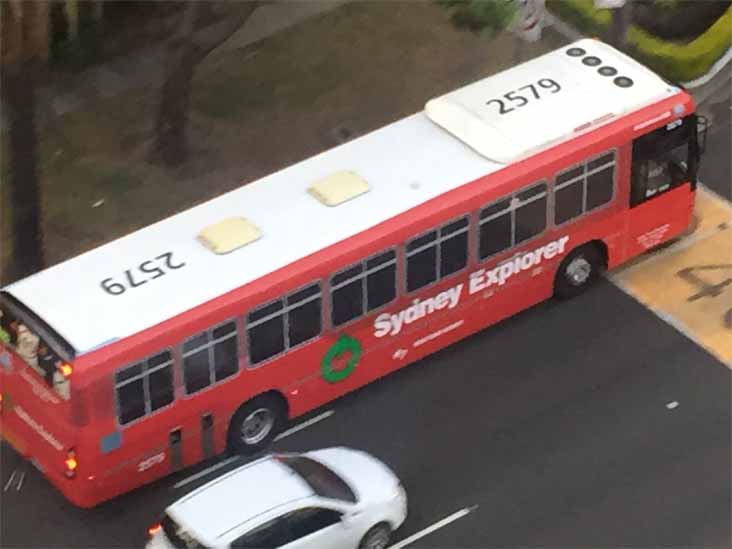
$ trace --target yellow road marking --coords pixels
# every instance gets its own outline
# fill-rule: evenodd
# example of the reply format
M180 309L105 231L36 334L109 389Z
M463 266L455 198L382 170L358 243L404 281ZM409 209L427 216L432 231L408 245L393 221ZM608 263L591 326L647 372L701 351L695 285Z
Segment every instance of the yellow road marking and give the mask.
M727 367L732 367L732 206L726 201L700 186L697 195L694 214L696 222L693 232L671 246L643 256L628 265L612 273L610 279L625 291L721 360Z

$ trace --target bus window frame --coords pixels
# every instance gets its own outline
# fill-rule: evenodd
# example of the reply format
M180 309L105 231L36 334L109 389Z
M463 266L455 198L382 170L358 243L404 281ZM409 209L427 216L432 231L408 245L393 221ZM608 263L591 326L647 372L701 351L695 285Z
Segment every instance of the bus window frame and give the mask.
M618 169L619 147L610 147L602 152L585 158L584 160L573 164L554 173L551 179L551 203L550 220L552 228L563 228L591 214L594 214L613 205L616 201L618 197ZM582 212L578 215L558 224L556 222L556 191L576 181L579 177L573 179L566 182L562 182L562 187L557 188L556 180L562 174L574 169L582 164L583 170L581 177L583 184ZM612 192L610 199L606 202L590 210L586 210L587 200L587 180L588 176L606 169L608 165L613 167ZM592 161L600 158L609 153L613 153L613 160L611 164L606 164L594 169L592 173L588 173L587 167Z
M310 344L322 337L326 329L323 320L323 314L325 298L324 285L323 279L317 278L292 290L279 295L279 297L267 300L250 309L242 315L242 336L245 347L245 353L243 357L246 363L244 369L249 371L255 370L284 355L305 345ZM317 298L319 296L321 300L321 325L319 333L311 338L290 347L286 345L288 338L288 326L286 320L283 324L283 335L285 344L282 350L267 358L255 363L251 358L251 338L248 332L250 325L248 318L250 313L269 304L279 301L283 301L283 308L277 312L256 320L255 325L280 315L286 314L291 310ZM287 306L286 301L287 297L314 285L318 285L319 293L309 297L293 305Z
M700 117L695 112L664 124L651 130L644 134L634 137L631 142L631 151L629 185L629 195L628 208L633 209L688 182L690 183L692 189L696 189L698 182L698 171L702 152L700 148L699 137ZM647 180L644 188L644 195L640 200L636 196L634 185L634 174L637 163L662 160L664 154L670 154L673 150L686 146L684 163L686 172L682 181L669 184L668 188L656 192L651 195L647 195ZM646 139L650 139L662 129L679 120L683 123L669 131L674 131L679 128L688 132L684 141L680 141L675 147L660 149L654 146L651 151L643 150L649 148L639 144L640 151L636 151L636 144ZM705 126L703 131L707 132Z
M426 290L438 284L442 281L458 275L470 267L472 261L470 245L470 235L472 227L471 220L472 214L468 211L432 226L429 228L408 238L400 244L403 255L403 268L401 284L403 290L402 295L407 296ZM420 252L432 246L437 246L435 262L436 278L432 282L410 291L408 288L408 275L409 273L408 262L410 256ZM440 276L441 254L441 243L463 233L467 233L466 252L466 263L462 268L445 276ZM434 231L436 234L435 240L416 249L408 252L407 247L409 243L425 236ZM467 221L466 225L458 230L445 236L440 236L440 231L447 226L463 219Z
M495 259L541 237L552 227L549 217L553 209L553 199L550 205L551 189L550 178L543 177L523 187L485 203L475 211L475 243L474 248L476 264L480 265ZM480 229L483 224L507 213L510 215L511 229L511 244L506 248L482 258L480 254L480 248L481 240ZM515 242L516 236L516 210L525 205L541 199L546 198L545 211L545 221L544 228L535 235L518 243ZM514 200L518 195L541 185L545 186L543 197L538 195L518 204L518 206L514 205ZM487 208L503 201L508 201L508 207L483 219L480 218L481 212Z
M166 346L154 352L144 355L141 359L128 362L112 371L112 388L114 400L115 416L115 423L120 429L124 429L173 406L180 397L177 390L176 375L175 369L176 361L175 346ZM121 422L118 391L118 385L116 381L116 374L126 368L131 367L140 362L147 362L151 357L161 354L166 351L170 354L171 376L171 380L173 392L173 398L170 403L142 415L126 423ZM146 395L146 410L149 397L149 388L145 392L145 384L143 381L143 390ZM137 376L133 376L133 381L139 377L145 377L149 373L146 369L143 373ZM122 385L132 382L130 379L123 381ZM157 369L162 369L163 365L158 365Z
M238 321L238 316L233 316L208 327L184 338L177 345L179 353L178 353L180 380L181 398L187 400L207 391L211 388L222 384L239 376L242 370L240 363L241 359L241 344ZM205 348L207 350L209 371L209 384L200 389L189 393L186 384L185 363L186 353L193 354ZM216 382L215 377L214 347L216 343L232 338L232 336L235 340L236 350L236 359L237 365L236 372ZM234 336L228 334L221 339L208 341L205 345L186 352L183 347L186 341L198 336L204 332L208 333L228 323L234 323Z
M399 251L399 243L382 249L359 260L351 263L329 274L324 280L327 285L328 307L327 316L328 328L333 331L339 331L375 313L384 309L399 299L405 292L400 288L399 265L400 258ZM368 310L368 298L367 291L364 291L362 297L363 313L343 323L335 325L333 321L333 301L332 294L334 287L331 283L332 278L338 274L362 263L364 270L356 276L335 285L335 289L357 280L362 280L363 287L367 284L366 280L369 274L381 270L383 266L393 264L395 269L394 276L394 284L395 290L393 299L373 309ZM390 251L394 251L394 258L374 268L368 269L366 263L371 260Z

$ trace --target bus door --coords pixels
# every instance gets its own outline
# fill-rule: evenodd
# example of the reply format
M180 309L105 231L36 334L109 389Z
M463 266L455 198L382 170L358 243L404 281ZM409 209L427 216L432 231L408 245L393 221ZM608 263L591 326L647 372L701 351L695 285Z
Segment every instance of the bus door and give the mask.
M700 150L697 137L697 115L692 115L678 119L635 139L632 146L632 155L630 189L629 229L626 250L631 255L643 252L681 233L688 227L692 215Z

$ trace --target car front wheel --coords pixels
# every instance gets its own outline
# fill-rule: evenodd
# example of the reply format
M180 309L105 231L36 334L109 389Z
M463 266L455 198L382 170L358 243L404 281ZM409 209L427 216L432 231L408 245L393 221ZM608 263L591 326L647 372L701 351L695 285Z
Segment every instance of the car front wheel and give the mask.
M388 525L382 523L375 526L366 533L359 544L359 549L385 549L388 545L391 534L391 530Z

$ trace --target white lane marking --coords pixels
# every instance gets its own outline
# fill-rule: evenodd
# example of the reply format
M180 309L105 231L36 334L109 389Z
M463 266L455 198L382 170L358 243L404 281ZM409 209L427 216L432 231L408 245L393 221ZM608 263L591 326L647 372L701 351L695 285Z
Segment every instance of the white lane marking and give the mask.
M11 475L5 485L3 491L6 492L12 483L16 475L17 471L17 469L11 473Z
M174 488L178 488L196 480L234 461L238 460L241 456L232 456L209 467L201 471L174 484Z
M679 405L678 401L673 401L666 404L667 409L671 410L674 409L679 406Z
M277 436L274 440L277 441L282 439L293 434L314 424L328 418L334 414L334 410L329 410L325 412L293 427L285 431Z
M389 547L388 549L400 549L410 544L451 523L465 516L479 507L475 505L473 506L464 508L428 527Z
M16 491L20 491L22 487L26 473L24 472L22 472L19 478L18 483L16 487Z
M241 456L232 456L209 467L174 484L174 488L179 488L186 485L219 469L239 459ZM335 411L329 410L302 423L297 425L275 437L275 441L279 440L308 427L333 415Z

